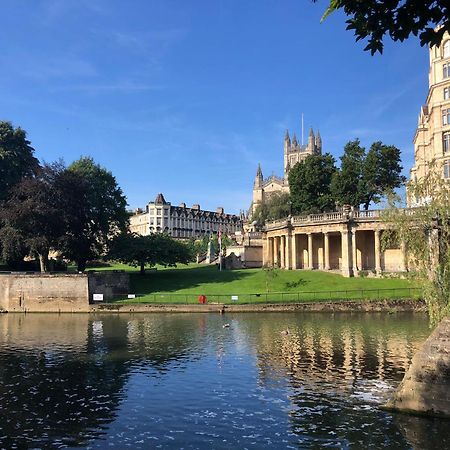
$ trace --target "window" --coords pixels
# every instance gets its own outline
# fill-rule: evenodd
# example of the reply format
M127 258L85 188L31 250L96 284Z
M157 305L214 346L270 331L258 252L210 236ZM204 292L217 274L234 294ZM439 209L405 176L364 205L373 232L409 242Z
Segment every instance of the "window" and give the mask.
M450 178L450 160L445 160L443 164L443 175L446 179Z
M442 124L443 126L448 125L450 125L450 109L443 109L442 112Z
M443 133L443 152L446 153L450 151L450 133Z
M444 88L443 92L443 96L444 100L450 99L450 87L445 87L447 88Z
M450 63L445 63L447 64L443 64L443 78L447 78L450 77Z
M443 48L443 57L445 58L449 58L450 56L450 40L447 40L444 45Z

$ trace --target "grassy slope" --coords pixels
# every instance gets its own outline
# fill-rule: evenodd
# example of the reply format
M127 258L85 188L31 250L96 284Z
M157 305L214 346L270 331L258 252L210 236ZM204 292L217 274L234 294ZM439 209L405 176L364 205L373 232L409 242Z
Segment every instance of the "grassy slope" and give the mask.
M171 298L154 294L190 294L186 297L179 297L179 301L196 301L196 297L201 294L212 296L237 294L243 298L242 294L265 294L268 287L268 292L302 293L302 299L313 298L305 292L368 290L410 288L411 284L406 280L384 278L380 279L370 278L345 278L337 274L314 271L294 271L276 270L274 275L260 269L250 269L219 272L214 266L192 265L166 269L161 267L154 271L148 271L145 276L140 276L136 269L121 265L116 265L102 270L118 269L130 271L132 291L144 297L139 297L138 301L148 301L155 300L173 302L175 295ZM381 291L381 297L405 296L405 292L393 294L387 291ZM299 297L293 295L284 296L284 300L294 300ZM374 298L379 297L380 293L368 294ZM256 301L257 299L246 297L246 301ZM269 295L272 300L277 296Z

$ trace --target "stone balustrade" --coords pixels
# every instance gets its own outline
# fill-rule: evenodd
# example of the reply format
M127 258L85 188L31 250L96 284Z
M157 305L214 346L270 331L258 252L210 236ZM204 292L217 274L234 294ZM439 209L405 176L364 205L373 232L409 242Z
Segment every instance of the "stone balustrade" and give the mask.
M339 222L351 220L362 220L367 219L374 220L380 220L382 215L382 210L364 210L360 211L338 212L328 212L324 213L294 216L283 219L268 221L265 226L266 231L283 227L288 225L297 226L321 223L334 222Z

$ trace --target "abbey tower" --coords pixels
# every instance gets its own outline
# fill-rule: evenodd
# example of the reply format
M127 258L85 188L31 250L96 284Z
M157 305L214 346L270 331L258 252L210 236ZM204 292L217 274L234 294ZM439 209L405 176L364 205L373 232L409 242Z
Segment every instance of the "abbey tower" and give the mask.
M260 163L258 166L253 187L253 191L252 204L250 210L252 215L258 206L264 203L270 196L273 192L289 193L288 174L292 167L299 162L303 161L308 155L320 155L322 152L322 141L319 130L315 136L312 127L309 133L307 144L303 145L297 141L297 138L294 132L292 140L287 129L284 140L284 164L283 177L278 177L272 174L269 178L264 179Z

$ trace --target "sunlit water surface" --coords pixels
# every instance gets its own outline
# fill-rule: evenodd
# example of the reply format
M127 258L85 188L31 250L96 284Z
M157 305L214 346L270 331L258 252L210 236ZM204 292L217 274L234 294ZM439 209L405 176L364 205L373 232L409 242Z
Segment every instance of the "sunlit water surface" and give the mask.
M425 316L416 314L303 314L258 313L237 315L193 314L91 315L0 315L0 448L65 448L70 447L103 448L247 449L276 448L414 448L423 449L450 448L450 422L392 414L379 409L401 380L413 354L430 333Z

